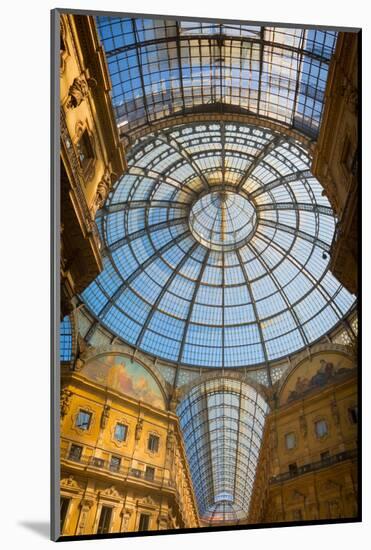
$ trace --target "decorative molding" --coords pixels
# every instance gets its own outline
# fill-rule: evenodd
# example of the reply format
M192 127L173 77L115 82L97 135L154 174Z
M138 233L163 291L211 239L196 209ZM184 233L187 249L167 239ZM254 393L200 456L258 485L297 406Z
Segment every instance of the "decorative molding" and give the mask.
M266 387L253 380L246 374L242 372L224 372L223 381L220 377L220 372L213 372L209 373L207 372L200 375L200 377L178 388L179 394L177 394L179 401L185 398L188 393L194 388L205 382L212 380L217 380L222 384L230 379L242 382L250 386L268 403L270 399L270 392Z
M110 167L106 167L102 177L98 184L96 194L93 203L91 207L91 215L92 219L94 219L97 211L103 207L109 193L112 187L112 173Z
M148 496L141 499L137 499L136 504L138 509L139 508L146 508L155 509L157 505L156 506L156 502L150 497L152 496Z
M129 438L130 431L132 427L130 423L126 418L122 417L118 417L112 422L110 432L111 436L111 440L116 447L121 448L127 446L128 446ZM116 425L118 424L122 424L126 426L127 426L127 431L125 440L121 441L117 440L115 437L115 433Z
M74 475L69 475L68 478L63 478L60 483L61 487L71 489L78 489L81 487L79 483L77 482L73 476Z
M97 249L101 250L101 242L98 230L95 221L91 219L90 212L87 203L84 190L84 183L83 172L67 127L64 110L61 107L60 112L60 134L63 150L65 151L72 177L70 181L72 189L82 213L82 217L86 226L87 233L92 236Z
M69 88L68 94L68 98L66 104L66 108L68 110L77 108L88 96L91 90L97 86L97 81L93 78L86 78L84 74L82 74L78 77L74 78L73 82Z
M122 496L118 491L114 485L111 486L103 490L99 491L99 497L121 498Z
M141 418L139 418L136 425L135 430L135 441L137 442L140 440L143 428L143 419Z
M107 425L109 419L111 407L107 404L105 404L102 411L100 425L101 429L105 429Z
M63 50L60 46L60 76L62 76L65 70L67 60L70 55L69 46L67 40L67 36L65 24L63 17L61 14L60 19L60 38L61 46L63 42L64 49Z
M151 124L132 131L129 136L125 135L119 135L122 141L127 140L125 148L128 152L135 141L149 134L171 127L185 124L207 122L211 123L215 121L219 122L224 121L230 123L238 123L262 127L278 132L299 142L305 147L309 154L312 154L314 146L313 140L302 134L302 133L279 122L261 118L257 115L236 113L224 113L218 110L218 112L202 113L174 114Z
M78 409L77 407L76 411L72 416L72 424L71 429L73 430L80 435L87 434L91 433L92 428L95 424L96 418L96 411L89 406L91 405L83 403L79 404ZM90 423L88 429L82 429L77 426L76 425L76 421L80 410L86 411L87 412L91 414Z
M64 388L61 393L60 406L60 419L63 420L63 419L68 413L70 408L70 404L72 395L72 392L66 388Z

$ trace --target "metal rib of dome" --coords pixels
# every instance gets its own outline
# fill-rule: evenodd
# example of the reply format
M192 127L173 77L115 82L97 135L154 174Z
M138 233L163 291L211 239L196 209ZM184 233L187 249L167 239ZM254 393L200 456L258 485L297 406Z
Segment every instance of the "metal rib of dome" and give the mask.
M256 391L245 382L227 379L221 380L212 379L199 384L191 390L177 408L184 439L200 514L203 520L211 524L232 521L237 521L247 517L257 466L266 415L269 411L268 405Z
M98 225L104 245L104 270L83 294L84 301L100 322L128 343L158 357L181 364L201 367L232 367L249 366L270 362L295 352L325 335L349 310L355 300L338 282L328 269L329 253L335 229L333 213L320 185L310 172L310 160L303 147L281 134L263 128L225 123L211 123L179 126L148 135L135 143L128 154L129 170L115 186L98 218ZM189 228L192 208L199 198L220 190L220 186L249 201L256 215L256 221L246 241L234 247L218 250L200 243Z
M181 21L136 17L130 18L98 17L97 21L101 39L105 50L112 82L112 100L120 130L125 134L175 114L218 111L247 113L280 122L313 138L317 135L322 114L329 62L335 47L336 32L327 30L263 27L245 24Z

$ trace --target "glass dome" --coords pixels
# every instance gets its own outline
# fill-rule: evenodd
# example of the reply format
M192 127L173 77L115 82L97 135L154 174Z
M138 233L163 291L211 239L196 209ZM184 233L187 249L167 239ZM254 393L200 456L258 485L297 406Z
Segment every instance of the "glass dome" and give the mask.
M254 207L244 196L233 191L229 191L222 187L220 190L209 193L196 200L190 210L189 223L192 234L199 242L208 248L219 251L236 249L251 236L256 222L256 215Z
M104 270L81 295L87 306L101 323L126 342L157 357L180 364L201 367L245 367L271 362L300 350L321 337L342 319L354 303L354 298L341 286L328 269L330 249L334 234L336 220L320 185L310 172L310 159L303 146L289 137L266 128L227 122L211 122L175 126L148 134L135 141L128 153L129 170L115 185L97 220L103 244Z

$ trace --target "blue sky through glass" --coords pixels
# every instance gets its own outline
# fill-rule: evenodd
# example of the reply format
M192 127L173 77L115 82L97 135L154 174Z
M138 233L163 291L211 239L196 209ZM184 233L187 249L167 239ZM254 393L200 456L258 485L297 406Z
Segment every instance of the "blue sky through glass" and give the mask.
M162 130L143 137L133 144L128 156L129 170L117 183L98 219L104 247L104 270L82 295L87 306L102 323L125 341L151 354L180 364L207 367L237 367L257 365L285 357L312 343L332 329L352 307L354 299L328 271L329 256L336 220L320 185L310 172L310 158L298 143L268 129L232 123L197 123ZM226 186L252 205L256 214L256 223L248 239L227 250L216 250L200 243L190 229L190 212L198 199L219 188L222 181Z
M202 106L220 104L281 122L313 137L317 134L322 112L329 62L335 46L336 32L327 31L226 24L176 21L163 19L117 18L104 16L97 19L101 39L106 53L112 84L112 98L120 130L127 132L177 113L191 111Z

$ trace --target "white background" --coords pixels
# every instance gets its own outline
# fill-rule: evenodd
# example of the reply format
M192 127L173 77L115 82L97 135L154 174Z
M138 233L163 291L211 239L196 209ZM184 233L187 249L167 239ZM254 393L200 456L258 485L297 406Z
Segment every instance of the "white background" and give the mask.
M16 548L38 549L55 544L48 540L49 500L49 404L50 400L49 321L50 258L49 249L50 147L49 124L50 86L50 8L59 7L114 10L179 15L364 27L363 48L363 145L364 167L363 175L364 235L363 321L366 347L370 324L368 298L370 266L368 240L370 236L370 174L369 170L370 92L370 18L367 13L367 3L360 0L337 1L313 0L305 1L245 1L229 0L220 5L214 0L184 0L178 4L167 0L133 0L129 1L95 0L60 2L56 5L49 0L38 0L33 2L5 0L0 11L1 81L0 122L1 149L0 188L1 282L0 309L2 330L0 364L1 395L0 434L1 449L0 488L0 543L5 549ZM363 364L364 438L364 524L287 528L97 541L68 542L70 548L126 547L134 550L140 548L156 550L205 546L224 547L242 546L263 548L273 545L277 548L321 549L328 545L340 549L367 548L370 543L370 477L366 459L370 451L368 415L371 385L369 355L365 353Z

